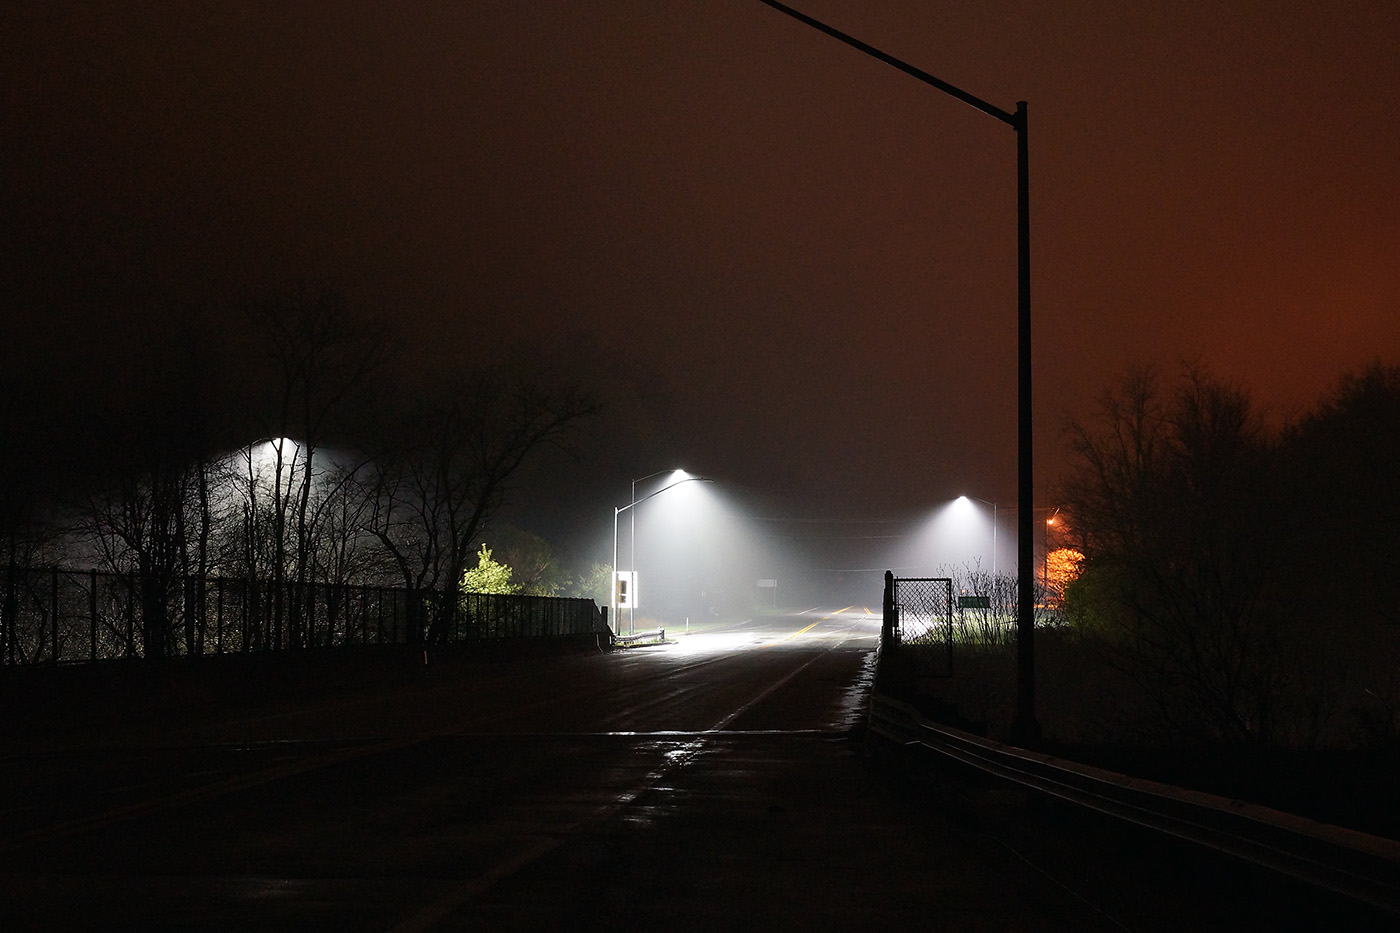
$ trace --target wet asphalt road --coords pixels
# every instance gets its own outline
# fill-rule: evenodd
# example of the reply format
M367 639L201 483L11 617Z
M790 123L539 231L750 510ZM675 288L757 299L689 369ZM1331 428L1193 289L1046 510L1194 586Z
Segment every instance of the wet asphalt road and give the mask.
M208 709L124 725L108 718L99 729L79 722L10 744L0 763L0 930L620 930L801 929L1091 930L1123 928L1102 907L966 828L922 787L873 762L856 739L873 668L879 621L863 607L810 610L677 637L674 645L482 666L290 703Z

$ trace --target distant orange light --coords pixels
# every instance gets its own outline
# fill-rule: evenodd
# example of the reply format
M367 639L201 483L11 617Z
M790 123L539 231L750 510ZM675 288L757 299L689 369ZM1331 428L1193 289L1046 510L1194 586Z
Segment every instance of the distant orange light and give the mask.
M1051 599L1056 601L1063 596L1065 587L1079 576L1084 558L1082 553L1072 548L1058 548L1050 551L1046 558L1045 575L1045 584Z

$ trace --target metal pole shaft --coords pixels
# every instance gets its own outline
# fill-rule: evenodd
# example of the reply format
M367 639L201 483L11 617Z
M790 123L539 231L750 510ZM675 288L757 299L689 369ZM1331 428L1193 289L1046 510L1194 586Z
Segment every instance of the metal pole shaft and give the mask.
M1028 162L1028 122L1026 101L1017 103L1015 128L1017 139L1018 317L1018 490L1019 498L1018 549L1017 685L1017 702L1013 733L1019 741L1039 738L1040 731L1035 711L1033 479L1032 421L1032 395Z
M618 552L618 517L621 510L615 507L612 564L612 574L610 582L610 622L615 636L621 633L617 618L617 574Z
M632 589L636 588L635 563L635 508L629 514L629 570L633 575L631 583ZM635 593L630 593L629 598L629 635L634 633L635 608L634 610ZM636 500L635 492L636 480L631 482L631 494L629 509L635 506Z
M1014 128L1017 134L1018 192L1018 448L1018 476L1020 519L1018 525L1017 699L1016 715L1012 730L1017 739L1037 739L1040 732L1035 714L1034 637L1034 596L1033 485L1031 409L1031 347L1027 103L1020 101L1012 114L932 75L776 0L759 0L766 5L943 92Z

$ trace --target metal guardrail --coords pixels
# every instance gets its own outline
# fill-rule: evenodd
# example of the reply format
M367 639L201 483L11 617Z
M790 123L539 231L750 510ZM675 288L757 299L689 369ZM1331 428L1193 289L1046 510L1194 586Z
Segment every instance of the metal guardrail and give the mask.
M925 719L914 707L879 693L871 695L870 730L901 745L921 745L992 774L1094 810L1209 847L1303 881L1400 914L1400 842L1328 824L1254 804L1122 775L991 741Z
M660 644L666 641L664 628L624 634L617 634L612 637L614 646L627 647L644 644Z

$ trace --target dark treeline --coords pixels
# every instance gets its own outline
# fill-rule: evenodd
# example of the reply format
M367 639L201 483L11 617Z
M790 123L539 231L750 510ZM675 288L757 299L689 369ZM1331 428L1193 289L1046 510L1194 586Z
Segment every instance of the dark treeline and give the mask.
M128 574L138 585L145 657L161 658L176 636L171 597L198 602L203 590L180 581L221 577L265 583L266 604L259 619L273 645L302 644L297 594L313 584L387 584L422 593L414 631L430 642L455 627L464 570L476 563L476 547L523 465L546 448L564 445L593 407L580 391L520 357L500 352L446 372L405 372L392 327L331 291L302 289L186 308L132 309L115 330L91 333L75 326L13 342L0 389L0 429L6 441L0 480L0 547L6 567L77 566ZM194 603L174 612L186 619L203 616L205 608Z
M1342 744L1394 748L1400 733L1400 367L1378 364L1342 379L1336 389L1304 418L1272 428L1247 392L1188 364L1174 381L1146 368L1131 373L1102 397L1094 417L1069 426L1074 465L1063 494L1074 544L1084 555L1081 576L1066 591L1067 616L1134 689L1113 714L1122 730L1170 743L1299 747Z

